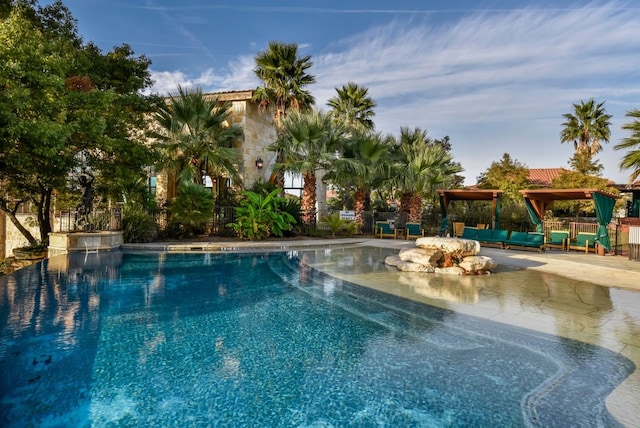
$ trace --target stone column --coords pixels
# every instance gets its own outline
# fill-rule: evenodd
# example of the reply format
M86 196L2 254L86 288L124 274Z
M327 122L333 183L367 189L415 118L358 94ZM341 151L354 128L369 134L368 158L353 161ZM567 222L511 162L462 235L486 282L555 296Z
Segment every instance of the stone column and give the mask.
M6 257L6 216L4 212L0 210L0 261L4 260Z

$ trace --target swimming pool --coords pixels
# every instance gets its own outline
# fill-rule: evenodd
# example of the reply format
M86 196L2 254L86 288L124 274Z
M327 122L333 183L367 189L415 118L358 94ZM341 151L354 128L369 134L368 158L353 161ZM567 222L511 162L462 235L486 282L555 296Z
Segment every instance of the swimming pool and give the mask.
M60 266L55 258L0 279L0 426L204 426L567 426L615 426L604 406L604 397L634 369L633 364L619 355L599 347L500 324L406 300L329 277L298 263L301 253L228 254L112 253L94 255L74 254Z

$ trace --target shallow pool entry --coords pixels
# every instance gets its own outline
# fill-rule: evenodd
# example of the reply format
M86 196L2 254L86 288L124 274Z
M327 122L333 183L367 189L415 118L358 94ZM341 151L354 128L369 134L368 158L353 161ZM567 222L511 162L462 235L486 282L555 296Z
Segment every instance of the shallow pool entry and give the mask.
M63 270L49 260L0 279L0 426L405 426L616 426L605 409L604 398L635 368L626 358L600 347L507 326L410 301L331 278L301 264L297 253L242 254L167 254L119 253L92 260L71 255Z

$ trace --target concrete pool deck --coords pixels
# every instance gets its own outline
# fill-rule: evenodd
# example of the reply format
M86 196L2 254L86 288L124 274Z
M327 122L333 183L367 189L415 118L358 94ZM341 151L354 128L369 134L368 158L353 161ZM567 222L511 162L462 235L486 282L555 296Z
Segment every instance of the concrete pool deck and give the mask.
M414 273L409 274L381 267L379 259L375 269L366 262L349 260L349 250L342 252L345 247L366 256L361 259L373 260L384 251L413 247L414 241L351 238L347 239L310 239L252 242L229 241L134 244L123 245L123 249L178 252L195 251L231 252L235 251L298 250L314 251L317 256L310 265L326 274L358 284L469 315L598 345L621 354L633 361L637 368L607 399L607 406L612 415L627 427L640 427L640 272L640 262L619 256L601 256L574 252L568 253L555 250L539 253L529 251L482 248L481 253L494 259L499 264L491 275L473 276L461 276Z

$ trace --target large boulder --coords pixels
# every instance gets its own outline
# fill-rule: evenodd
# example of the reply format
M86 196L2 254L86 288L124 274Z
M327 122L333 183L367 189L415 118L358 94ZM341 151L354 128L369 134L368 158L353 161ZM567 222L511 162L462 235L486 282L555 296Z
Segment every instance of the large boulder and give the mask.
M402 262L402 261L398 255L390 255L392 256L387 256L384 261L386 265L390 266L397 267L400 262Z
M460 267L464 269L468 273L482 273L494 268L498 265L492 258L485 256L479 256L469 256L465 257L458 265Z
M463 275L466 273L464 269L458 266L453 266L449 267L435 268L434 271L435 273L446 274L459 275Z
M430 265L422 265L417 263L402 261L400 261L396 267L399 271L404 272L414 272L433 273L437 269Z
M480 244L478 241L474 240L458 238L438 237L424 237L416 239L415 245L420 248L427 249L435 249L440 250L445 254L450 254L457 257L462 257L476 255L480 252Z
M443 258L443 253L441 250L437 249L411 248L407 248L409 249L404 249L399 252L399 258L403 261L417 263L423 265L430 265L435 267L439 261Z

